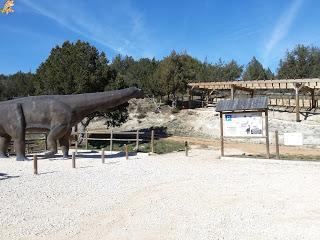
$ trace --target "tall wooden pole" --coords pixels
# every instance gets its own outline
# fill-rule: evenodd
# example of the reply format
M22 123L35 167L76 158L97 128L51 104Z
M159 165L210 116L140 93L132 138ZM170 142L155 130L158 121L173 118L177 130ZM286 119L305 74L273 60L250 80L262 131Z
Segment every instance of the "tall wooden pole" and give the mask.
M299 122L300 122L300 112L299 97L299 87L297 86L295 86L295 95L296 109L295 108L296 116L296 121Z
M223 158L224 154L224 141L223 126L223 114L224 113L220 112L220 137L221 151L221 155Z
M270 156L270 152L269 137L269 133L268 118L268 109L266 109L265 112L265 122L266 138L266 149L267 157L269 160Z

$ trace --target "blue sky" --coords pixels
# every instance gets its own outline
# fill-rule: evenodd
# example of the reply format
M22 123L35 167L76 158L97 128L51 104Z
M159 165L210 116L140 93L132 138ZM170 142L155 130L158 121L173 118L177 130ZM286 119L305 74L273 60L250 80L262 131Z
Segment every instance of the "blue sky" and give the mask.
M178 51L186 51L191 55L201 60L206 58L210 62L216 62L220 59L227 61L234 59L239 63L246 65L254 55L266 67L276 70L280 59L285 55L286 50L291 49L297 44L320 46L320 21L319 17L320 1L312 0L294 0L290 1L280 0L252 0L242 1L238 0L218 1L211 0L185 1L164 0L160 1L143 0L139 1L125 0L109 1L104 0L15 0L15 13L8 15L0 14L0 29L1 33L0 42L0 73L9 74L19 71L35 71L41 62L47 58L52 48L66 40L75 41L79 39L89 42L107 54L108 59L112 59L116 54L130 55L136 58L145 57L155 57L160 60L174 49ZM5 1L0 0L1 4Z

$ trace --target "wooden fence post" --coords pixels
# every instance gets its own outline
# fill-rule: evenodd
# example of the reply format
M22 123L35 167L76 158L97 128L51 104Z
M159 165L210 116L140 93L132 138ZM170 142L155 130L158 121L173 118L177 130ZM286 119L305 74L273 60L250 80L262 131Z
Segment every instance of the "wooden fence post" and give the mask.
M275 138L276 152L276 158L279 159L280 159L279 146L279 138L278 131L275 131Z
M76 139L75 146L75 152L77 155L78 151L78 141Z
M113 144L113 130L111 130L110 135L110 152L112 152Z
M45 150L47 151L48 150L47 139L47 133L45 133Z
M139 130L137 130L136 137L136 150L138 153L139 149Z
M188 143L189 142L185 141L185 155L188 156L188 152L189 148Z
M105 150L103 147L101 151L102 151L101 157L102 159L102 164L106 163L105 162Z
M126 144L124 145L125 149L126 160L128 160L129 156L128 155L128 145Z
M75 158L76 158L75 152L72 152L72 168L76 168Z
M154 153L154 130L152 130L151 133L151 153Z
M38 162L37 155L33 155L33 162L34 174L37 175L38 173Z
M88 132L86 129L85 136L85 138L86 140L85 139L86 149L88 149Z

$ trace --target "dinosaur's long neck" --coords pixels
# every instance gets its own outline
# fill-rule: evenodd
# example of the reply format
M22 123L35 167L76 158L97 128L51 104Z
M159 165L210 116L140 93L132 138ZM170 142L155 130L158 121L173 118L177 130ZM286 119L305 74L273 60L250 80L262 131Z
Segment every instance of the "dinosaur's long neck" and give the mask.
M61 100L71 107L73 115L76 119L73 120L79 121L89 114L96 111L100 110L111 109L124 103L133 98L137 97L137 88L128 88L126 89L118 90L105 92L70 95L61 96Z

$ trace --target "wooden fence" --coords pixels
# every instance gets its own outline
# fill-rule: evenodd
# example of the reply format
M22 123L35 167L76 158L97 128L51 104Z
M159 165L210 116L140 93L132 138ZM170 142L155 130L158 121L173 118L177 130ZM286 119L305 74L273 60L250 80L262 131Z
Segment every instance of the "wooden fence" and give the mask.
M107 143L109 143L110 151L112 151L114 142L135 142L135 148L138 152L140 143L145 142L151 142L151 148L153 148L154 143L154 139L157 139L161 137L159 135L155 135L155 131L154 130L150 131L146 130L126 131L116 131L110 130L112 131L98 130L90 130L83 132L79 132L73 133L73 136L78 136L82 135L84 139L85 148L88 149L89 145L89 141L101 141ZM103 135L103 137L98 137L99 135Z
M47 150L47 134L45 133L27 133L26 136L26 152L27 154L34 153L42 152ZM10 154L14 152L14 143L12 140L9 145L9 146L8 150ZM43 142L43 144L38 144L41 142ZM39 136L40 137L35 137L35 136Z
M76 138L80 135L84 135L84 140L85 148L88 149L89 141L100 141L109 143L110 151L113 151L113 142L135 142L135 148L138 152L140 143L145 142L151 142L151 147L152 153L154 148L154 140L160 138L162 134L155 134L154 130L149 131L149 130L124 131L116 131L110 130L112 131L98 130L90 130L85 132L77 132L72 134L72 138ZM33 133L31 134L26 134L26 154L37 153L42 152L47 150L47 133ZM9 154L14 153L14 145L12 140L9 145ZM70 145L76 145L74 141L70 141ZM109 136L107 137L96 137L99 135ZM123 138L120 136L126 136ZM94 135L94 137L90 136Z

